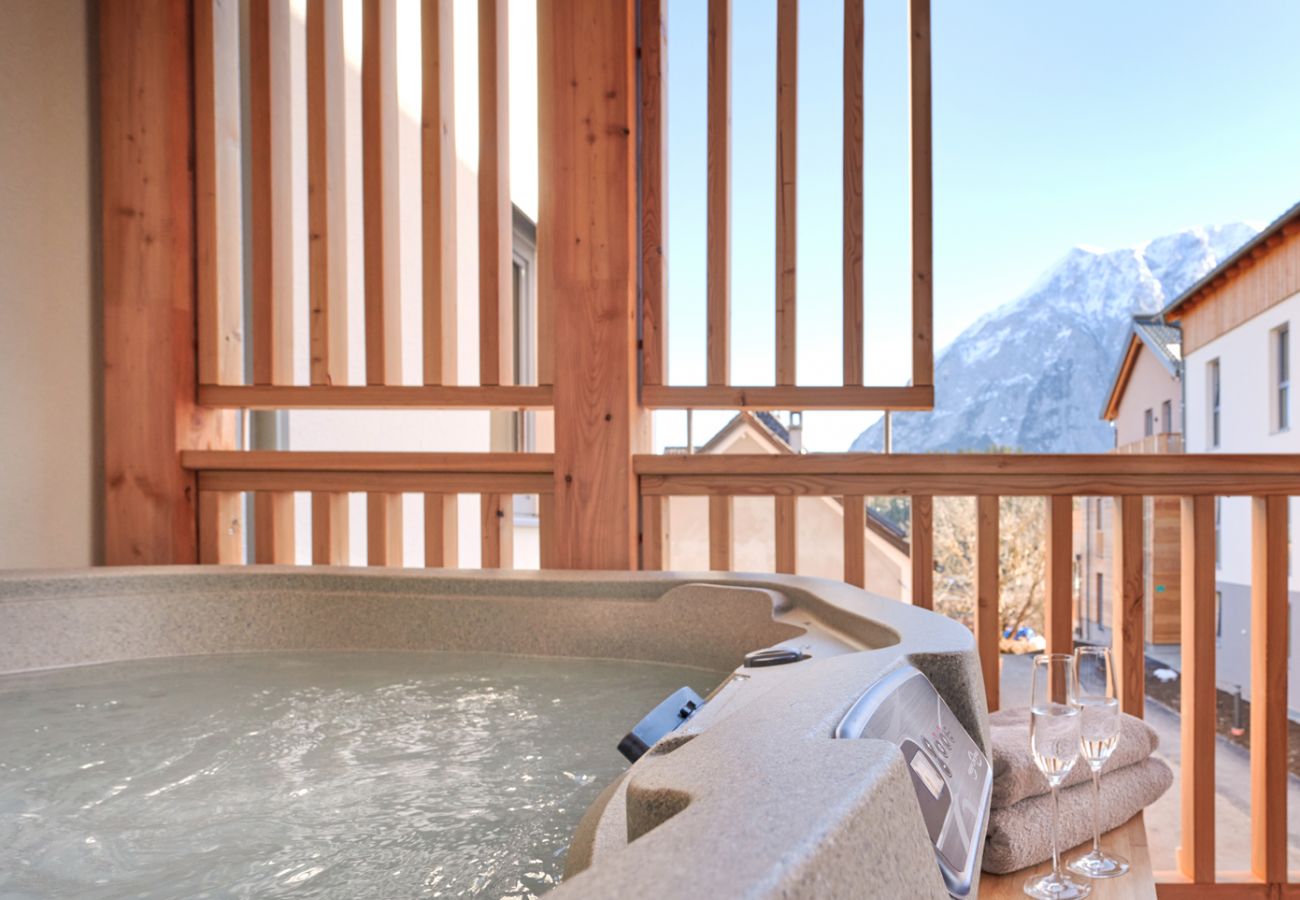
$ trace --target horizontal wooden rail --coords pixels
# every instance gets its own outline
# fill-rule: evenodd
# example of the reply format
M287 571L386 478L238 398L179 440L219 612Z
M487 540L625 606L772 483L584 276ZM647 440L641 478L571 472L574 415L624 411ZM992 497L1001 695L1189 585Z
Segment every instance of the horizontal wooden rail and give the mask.
M265 409L326 409L371 408L443 409L456 408L493 410L547 409L553 406L553 392L550 386L356 385L221 385L211 384L198 387L198 402L200 406L223 408Z
M642 406L651 409L785 410L928 410L934 407L934 387L794 386L730 386L722 385L702 386L644 385L641 394Z

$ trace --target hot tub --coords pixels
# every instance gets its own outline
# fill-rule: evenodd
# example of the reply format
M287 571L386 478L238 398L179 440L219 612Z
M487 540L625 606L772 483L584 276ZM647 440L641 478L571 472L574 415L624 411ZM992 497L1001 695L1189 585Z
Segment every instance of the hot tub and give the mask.
M835 740L836 729L870 686L908 664L924 673L976 744L987 747L986 707L972 638L957 622L838 583L790 576L647 573L496 573L334 569L180 567L0 574L0 707L7 721L0 785L0 894L30 889L51 872L80 896L117 896L128 878L168 871L151 889L154 896L191 896L195 884L217 896L536 896L561 880L549 897L677 896L947 897L911 776L897 746L882 740ZM662 695L684 684L709 695L706 704L629 768L614 751L617 738ZM776 646L797 662L746 667L746 654ZM271 821L261 832L231 825L260 817Z

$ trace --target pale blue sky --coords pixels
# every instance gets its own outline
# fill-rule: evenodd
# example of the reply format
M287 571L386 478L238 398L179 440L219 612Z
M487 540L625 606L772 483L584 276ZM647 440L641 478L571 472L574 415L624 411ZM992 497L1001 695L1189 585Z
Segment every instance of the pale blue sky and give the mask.
M933 0L936 339L941 347L987 310L1015 297L1073 244L1118 248L1190 226L1240 220L1263 223L1300 198L1300 68L1295 55L1300 3L1289 0L1243 0L1231 4L1198 0L1098 0L1071 4L1039 0ZM799 381L808 384L838 383L840 372L842 0L803 0L800 11L798 194ZM773 376L775 0L733 0L732 381L739 384L771 384ZM909 263L905 0L866 0L866 368L869 382L894 385L907 379ZM669 0L669 284L670 380L695 385L704 380L706 0ZM814 450L842 450L876 414L823 413L806 416L807 443ZM656 443L684 443L684 414L656 415ZM729 417L726 413L696 415L698 442Z

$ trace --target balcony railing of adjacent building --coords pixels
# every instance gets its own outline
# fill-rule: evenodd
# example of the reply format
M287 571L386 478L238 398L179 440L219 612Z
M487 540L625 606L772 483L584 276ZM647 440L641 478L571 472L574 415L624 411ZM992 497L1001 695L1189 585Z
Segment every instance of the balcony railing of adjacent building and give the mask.
M1121 454L1174 454L1184 452L1183 436L1179 433L1156 433L1116 447L1114 452Z

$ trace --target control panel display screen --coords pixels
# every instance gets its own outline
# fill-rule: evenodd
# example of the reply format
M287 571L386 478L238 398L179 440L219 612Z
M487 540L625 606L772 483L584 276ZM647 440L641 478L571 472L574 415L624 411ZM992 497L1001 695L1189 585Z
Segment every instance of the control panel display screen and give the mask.
M943 793L944 783L941 775L923 752L917 752L911 758L910 766L935 799L939 799Z

